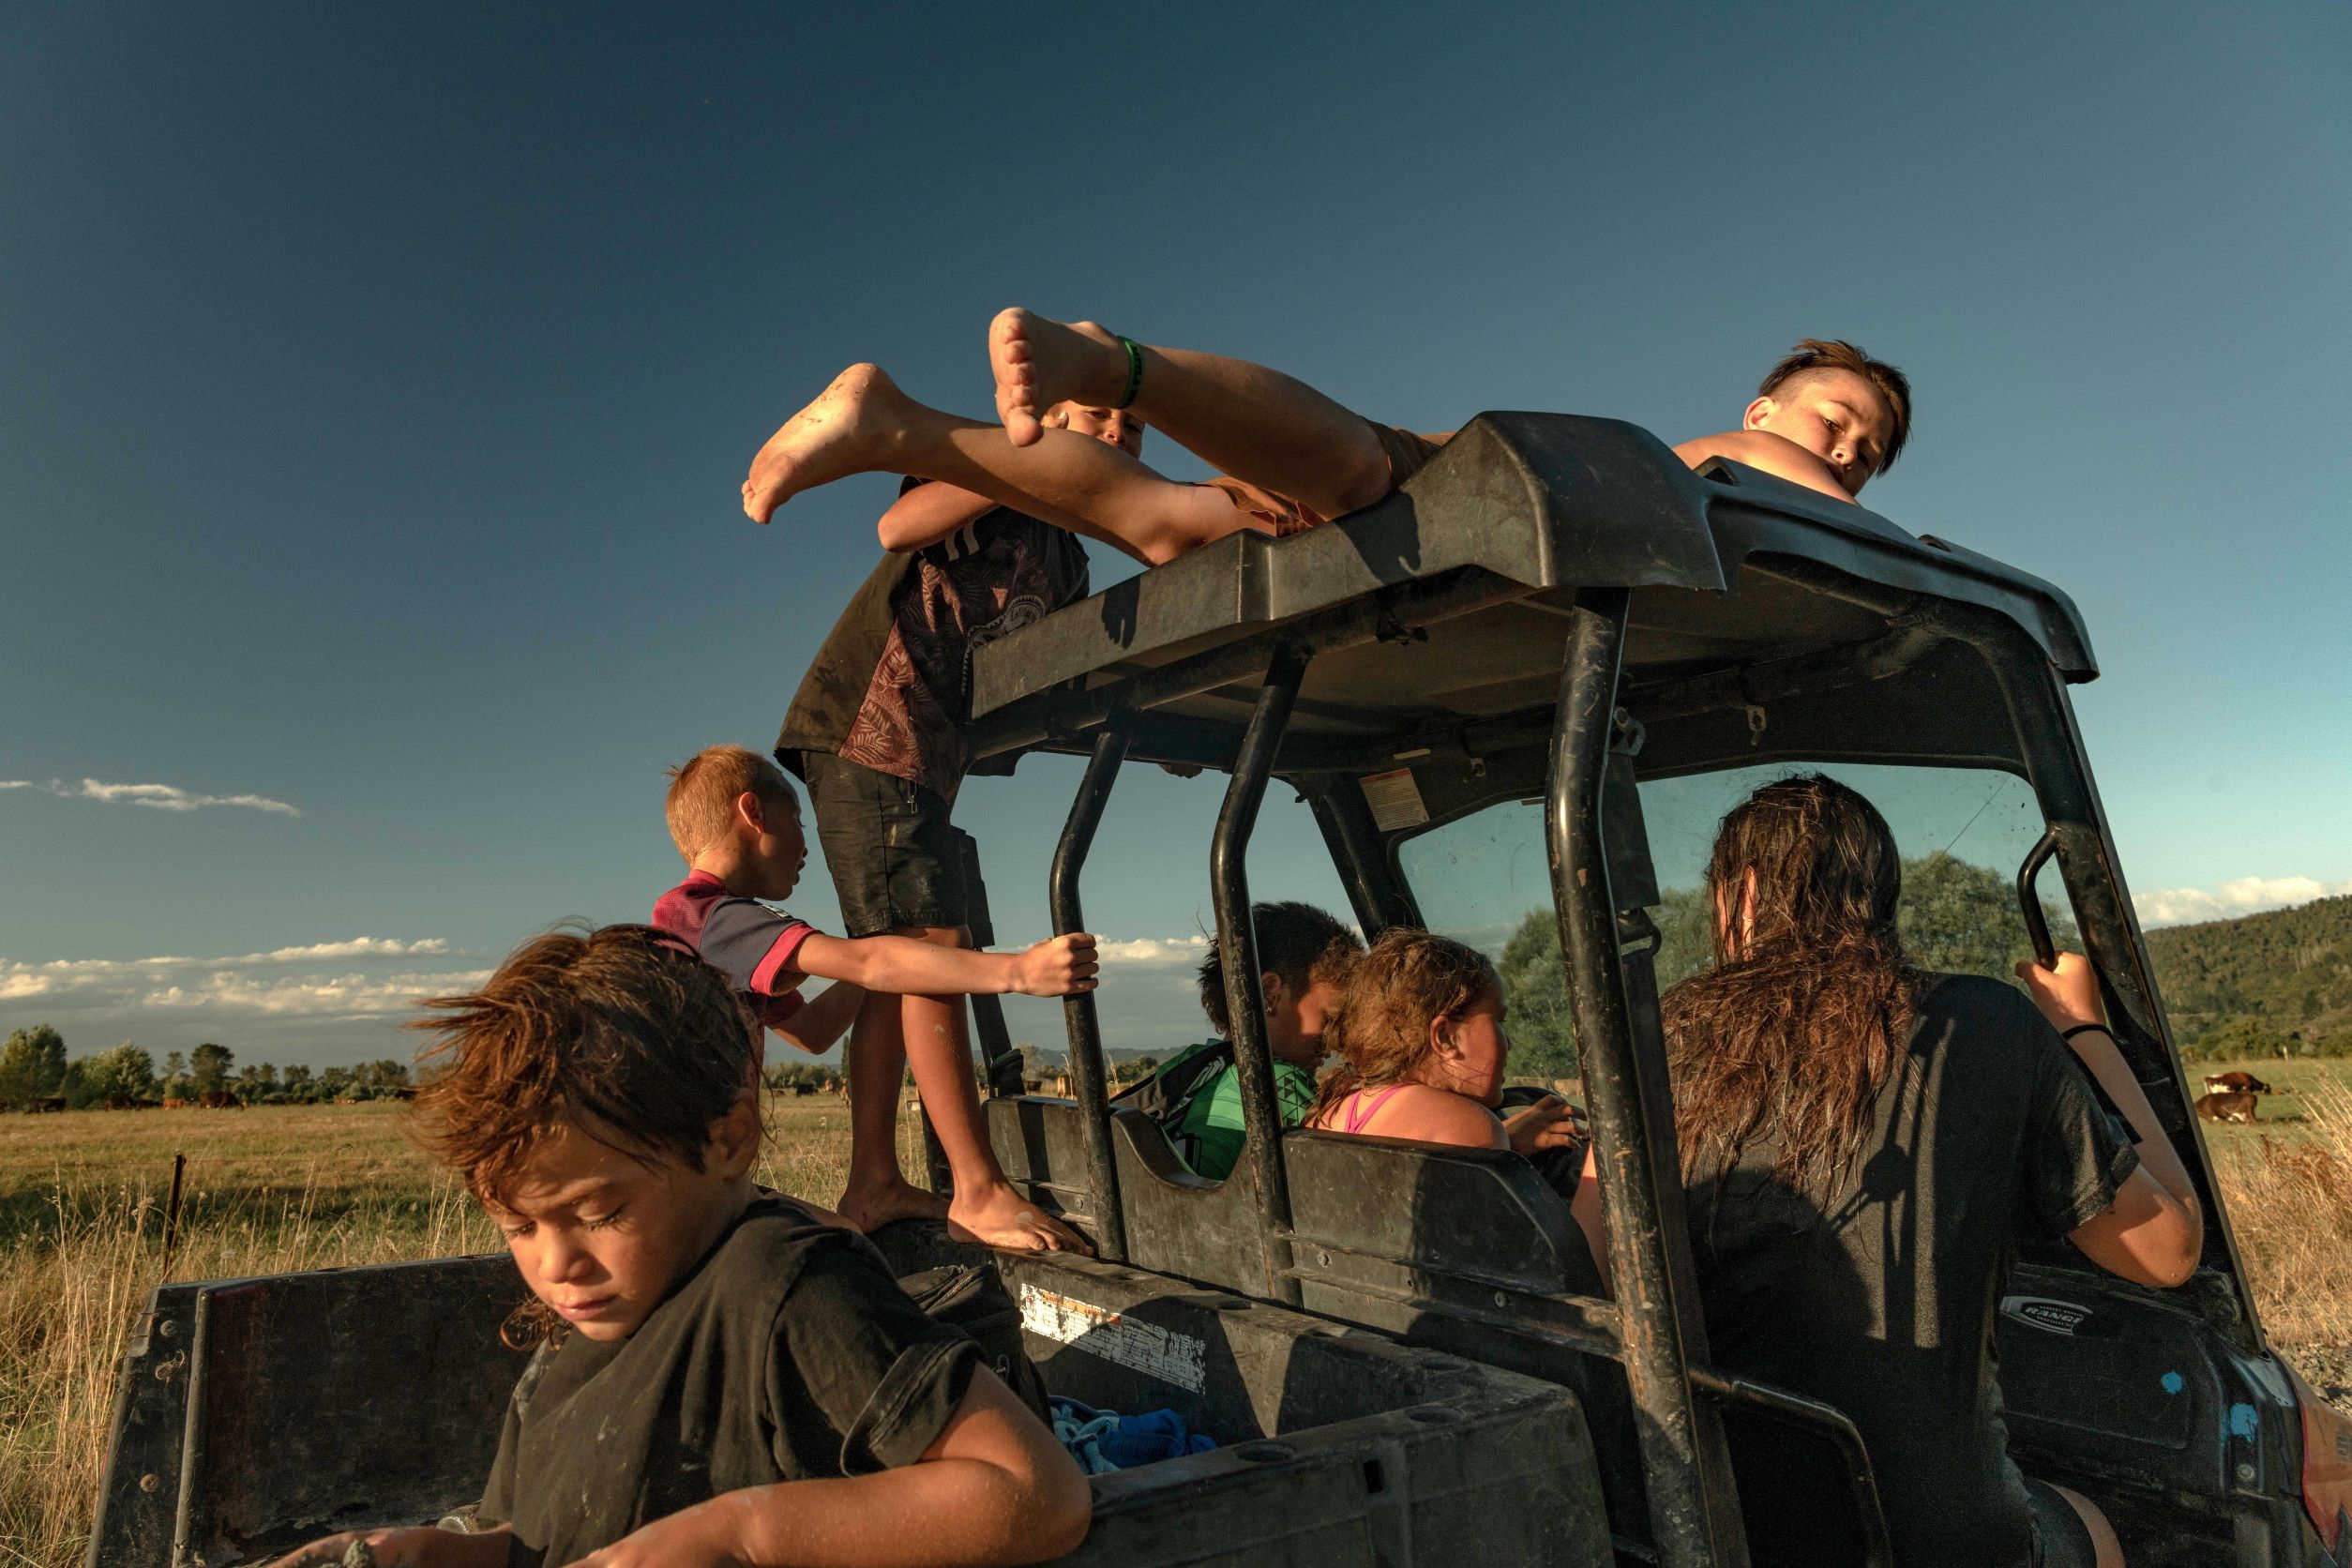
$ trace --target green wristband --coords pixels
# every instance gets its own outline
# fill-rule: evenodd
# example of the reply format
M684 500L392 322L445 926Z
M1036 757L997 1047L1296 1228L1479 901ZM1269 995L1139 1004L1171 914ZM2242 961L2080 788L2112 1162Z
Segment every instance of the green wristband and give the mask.
M1132 405L1139 392L1143 372L1143 365L1140 346L1132 339L1121 335L1116 339L1124 350L1128 360L1128 376L1123 395L1112 407L1123 411Z

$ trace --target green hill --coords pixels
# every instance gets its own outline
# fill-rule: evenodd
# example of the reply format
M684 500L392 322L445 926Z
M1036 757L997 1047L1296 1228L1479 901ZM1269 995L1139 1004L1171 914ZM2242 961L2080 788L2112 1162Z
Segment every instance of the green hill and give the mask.
M2229 1029L2254 1029L2277 1037L2299 1036L2306 1042L2352 1036L2352 897L2339 897L2290 909L2148 932L2148 949L2175 1031L2184 1045Z
M2148 945L2177 1039L2188 1056L2209 1058L2352 1053L2352 896L2290 909L2148 932ZM1911 958L1927 969L2011 979L2011 966L2027 953L2026 932L2009 880L1994 871L1939 854L1905 862L1901 931ZM1562 1077L1576 1070L1576 1060L1552 914L1548 909L1530 912L1498 957L1511 1005L1515 1072ZM1708 961L1708 916L1696 890L1671 890L1657 915L1662 936L1656 965L1662 987L1694 972ZM2049 909L2053 936L2062 947L2081 945L2065 911Z

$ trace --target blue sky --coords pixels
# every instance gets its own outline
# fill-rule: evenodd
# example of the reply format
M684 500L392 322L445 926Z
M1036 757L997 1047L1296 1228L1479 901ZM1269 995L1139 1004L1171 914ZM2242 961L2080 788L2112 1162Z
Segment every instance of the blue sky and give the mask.
M1874 508L2052 578L2081 602L2106 674L2075 697L2131 879L2152 920L2223 913L2351 888L2345 420L2352 412L2352 24L2339 7L2099 8L51 8L13 11L0 69L0 1030L52 1019L79 1052L131 1038L159 1052L211 1038L279 1062L400 1054L404 997L475 974L520 938L561 918L639 919L678 871L657 813L663 766L716 739L766 746L806 661L873 558L884 479L800 498L766 531L739 516L734 490L758 443L846 362L875 358L929 401L986 413L985 323L1010 303L1277 363L1383 420L1442 430L1488 406L1610 414L1678 440L1732 424L1762 369L1802 334L1849 336L1912 373L1918 430ZM1122 784L1088 889L1090 922L1129 946L1103 996L1115 1044L1192 1037L1181 976L1207 917L1205 846L1215 790L1152 774ZM1043 933L1044 860L1075 766L1035 759L966 792L1007 939ZM1342 901L1295 807L1272 806L1252 868L1259 893ZM831 888L816 865L797 912L830 922ZM1050 1039L1057 1009L1031 1006L1016 1029Z

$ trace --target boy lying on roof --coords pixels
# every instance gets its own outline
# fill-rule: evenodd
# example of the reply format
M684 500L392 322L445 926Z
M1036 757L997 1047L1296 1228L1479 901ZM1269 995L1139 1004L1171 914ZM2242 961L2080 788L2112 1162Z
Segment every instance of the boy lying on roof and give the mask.
M741 491L746 515L764 524L792 495L856 473L881 471L937 479L1156 565L1243 528L1280 536L1380 502L1421 468L1451 434L1423 435L1371 422L1277 370L1215 354L1143 345L1090 323L1063 324L1013 309L994 318L988 343L1002 428L960 418L912 400L875 365L851 366L760 450ZM1897 457L1908 436L1911 394L1903 373L1846 341L1805 339L1767 374L1737 430L1682 444L1675 452L1695 468L1711 457L1727 457L1847 502ZM1222 471L1204 485L1169 481L1121 448L1067 430L1044 429L1042 414L1059 405L1130 414Z

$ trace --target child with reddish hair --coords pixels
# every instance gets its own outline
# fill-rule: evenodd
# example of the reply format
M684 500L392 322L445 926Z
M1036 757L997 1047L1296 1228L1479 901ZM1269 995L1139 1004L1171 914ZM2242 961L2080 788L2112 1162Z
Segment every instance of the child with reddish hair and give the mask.
M279 1568L340 1562L356 1541L375 1564L504 1568L508 1564L1016 1564L1063 1555L1083 1540L1092 1513L1087 1482L1044 1425L984 1364L974 1343L915 1307L863 1237L750 1179L761 1138L755 1026L725 979L657 930L626 926L539 937L514 953L478 993L439 999L412 1130L460 1175L503 1232L532 1298L510 1325L538 1342L510 1403L475 1532L396 1528L331 1537L292 1553Z
M1506 1005L1501 978L1485 954L1456 941L1418 929L1394 927L1382 933L1355 966L1337 1016L1324 1034L1341 1060L1324 1075L1307 1126L1319 1130L1473 1148L1510 1149L1529 1157L1579 1141L1571 1106L1550 1095L1507 1119L1500 1117L1510 1041L1504 1027ZM1569 1202L1605 1282L1609 1277L1594 1167L1589 1149Z

